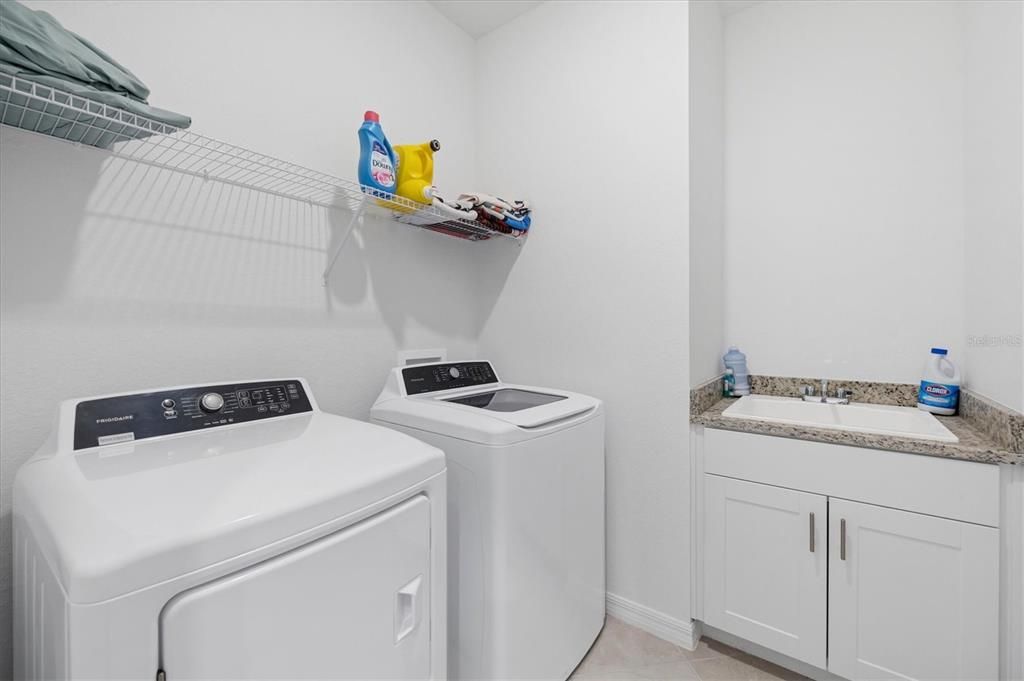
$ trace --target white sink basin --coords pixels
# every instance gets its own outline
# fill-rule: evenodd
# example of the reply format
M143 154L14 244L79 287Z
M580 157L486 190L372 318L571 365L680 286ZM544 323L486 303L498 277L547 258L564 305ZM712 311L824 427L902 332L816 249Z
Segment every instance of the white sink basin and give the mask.
M804 401L798 398L756 395L749 395L741 398L722 413L727 417L801 426L924 439L946 442L958 442L958 438L952 433L933 415L917 408L870 404L831 405Z

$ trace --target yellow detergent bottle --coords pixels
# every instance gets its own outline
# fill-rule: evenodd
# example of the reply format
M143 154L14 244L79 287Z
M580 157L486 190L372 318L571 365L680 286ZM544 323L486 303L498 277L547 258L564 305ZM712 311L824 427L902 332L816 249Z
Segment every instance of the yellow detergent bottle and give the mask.
M430 205L433 200L432 192L433 178L433 153L441 149L438 140L432 140L427 143L407 145L395 145L394 150L397 157L397 183L396 194L402 197L421 204Z

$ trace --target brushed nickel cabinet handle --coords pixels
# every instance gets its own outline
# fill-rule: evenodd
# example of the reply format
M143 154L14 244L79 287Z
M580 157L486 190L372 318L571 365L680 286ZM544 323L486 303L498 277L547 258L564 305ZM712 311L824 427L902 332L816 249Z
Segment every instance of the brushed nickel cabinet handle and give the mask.
M809 515L809 550L812 554L815 552L815 515L812 511Z
M846 520L841 518L840 525L840 559L844 561L846 560Z

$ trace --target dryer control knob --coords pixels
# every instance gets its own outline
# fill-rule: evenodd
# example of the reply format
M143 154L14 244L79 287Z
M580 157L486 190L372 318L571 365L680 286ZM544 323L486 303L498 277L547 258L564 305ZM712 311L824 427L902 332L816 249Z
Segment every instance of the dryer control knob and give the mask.
M200 406L203 411L209 413L220 411L224 405L224 400L223 396L215 392L210 392L201 396L199 403Z
M451 367L449 370L449 375L453 378L458 378L460 377L460 373L459 369L455 367Z

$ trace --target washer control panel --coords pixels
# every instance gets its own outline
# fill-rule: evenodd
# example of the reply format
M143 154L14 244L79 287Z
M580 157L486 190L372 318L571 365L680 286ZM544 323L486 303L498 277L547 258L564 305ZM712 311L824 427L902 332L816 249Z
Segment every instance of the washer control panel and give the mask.
M74 438L74 449L80 449L260 420L313 410L300 380L276 381L202 386L81 401L76 408Z
M475 386L499 382L488 362L459 362L406 367L402 371L406 394L413 395L445 390Z

